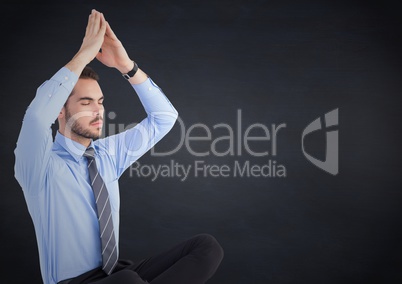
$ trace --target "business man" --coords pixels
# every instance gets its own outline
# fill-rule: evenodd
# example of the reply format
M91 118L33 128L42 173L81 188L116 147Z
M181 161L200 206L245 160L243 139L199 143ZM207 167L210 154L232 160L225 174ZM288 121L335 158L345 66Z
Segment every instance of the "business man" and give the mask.
M119 196L118 179L129 166L158 142L174 126L178 113L160 89L138 66L129 56L102 13L92 9L81 47L71 60L37 89L36 95L25 114L15 150L15 176L23 190L28 209L33 221L39 250L41 272L44 283L97 283L101 284L112 283L192 284L205 283L215 272L223 257L223 250L214 237L207 234L199 234L158 255L146 259L134 261L119 259ZM101 138L104 110L103 103L104 97L98 82L98 74L87 65L95 58L108 67L116 68L133 87L148 116L133 128L113 136ZM56 136L52 136L51 125L57 118L59 126Z

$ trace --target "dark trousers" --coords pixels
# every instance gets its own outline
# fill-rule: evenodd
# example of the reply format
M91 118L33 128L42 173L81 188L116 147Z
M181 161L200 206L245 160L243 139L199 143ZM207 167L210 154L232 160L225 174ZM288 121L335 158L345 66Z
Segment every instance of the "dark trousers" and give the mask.
M120 259L113 272L108 277L100 267L69 280L58 283L79 284L95 283L98 284L108 284L113 283L124 284L128 283L139 284L151 283L152 284L199 284L204 283L214 274L221 262L224 254L222 248L215 238L208 234L199 234L175 246L170 249L155 256L136 262Z

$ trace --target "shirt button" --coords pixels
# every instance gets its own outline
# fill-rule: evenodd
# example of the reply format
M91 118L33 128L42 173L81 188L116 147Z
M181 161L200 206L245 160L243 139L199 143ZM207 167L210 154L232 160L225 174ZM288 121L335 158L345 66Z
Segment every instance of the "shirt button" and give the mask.
M150 92L152 89L152 87L147 88L149 89Z
M65 76L65 80L68 80L68 76Z
M49 99L52 95L50 94L48 95Z

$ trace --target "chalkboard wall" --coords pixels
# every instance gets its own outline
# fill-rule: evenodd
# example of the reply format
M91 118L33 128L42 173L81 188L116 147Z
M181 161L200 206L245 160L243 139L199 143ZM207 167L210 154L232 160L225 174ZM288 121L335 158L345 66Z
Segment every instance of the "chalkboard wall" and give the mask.
M39 2L7 1L2 5L1 84L1 196L0 200L1 250L1 283L41 283L38 254L33 225L20 187L14 177L14 150L23 116L38 87L69 61L79 49L84 34L88 15L93 7L103 13L133 59L162 89L179 113L179 118L171 132L124 173L120 180L121 203L120 256L136 260L150 256L197 233L209 233L215 236L225 250L224 260L210 283L228 284L237 283L263 284L268 283L399 283L402 279L401 218L402 214L401 166L400 161L402 68L401 19L396 5L389 1L366 2L361 1L139 1L65 1ZM93 61L90 65L98 72L105 99L105 136L125 130L146 116L136 94L118 72Z

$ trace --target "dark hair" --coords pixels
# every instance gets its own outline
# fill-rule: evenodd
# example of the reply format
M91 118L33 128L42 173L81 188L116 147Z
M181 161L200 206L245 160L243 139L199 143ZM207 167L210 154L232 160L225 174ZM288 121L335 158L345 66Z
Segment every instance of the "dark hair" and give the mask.
M79 78L82 79L92 79L98 81L100 79L98 74L89 66L85 66L82 72L81 73Z
M79 77L79 79L92 79L98 81L99 81L100 78L98 74L89 66L85 66ZM69 96L73 95L75 89L73 87L73 89ZM67 102L67 100L64 105L66 108Z

